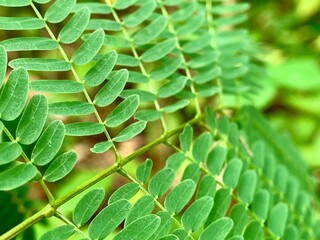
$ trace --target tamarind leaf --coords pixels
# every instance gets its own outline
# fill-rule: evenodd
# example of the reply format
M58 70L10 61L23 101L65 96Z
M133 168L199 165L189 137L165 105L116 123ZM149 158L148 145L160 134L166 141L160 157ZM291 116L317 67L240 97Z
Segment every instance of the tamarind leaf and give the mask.
M66 131L66 135L71 136L87 136L96 135L102 133L105 129L103 125L95 122L77 122L68 124L65 125Z
M18 158L21 154L22 153L22 149L20 145L18 143L6 142L1 142L0 145L0 165L6 164L13 161ZM0 129L1 131L1 126Z
M3 30L32 30L41 29L45 27L45 23L43 20L33 17L0 17L0 29ZM12 0L8 0L10 1Z
M76 0L57 0L49 7L44 16L45 20L51 23L58 23L62 21L68 16L76 2Z
M206 228L204 230L201 234L199 238L201 240L224 240L232 228L233 226L233 222L230 218L224 217L217 220L211 224Z
M34 71L67 71L71 69L71 65L70 63L63 60L56 59L36 58L18 58L9 62L9 66L13 68L17 68L21 67L27 69L25 70Z
M62 240L66 240L70 237L75 233L75 227L71 225L64 225L55 228L47 232L41 236L39 240L53 240L57 239Z
M144 184L148 179L151 173L152 168L153 164L152 160L150 159L146 159L143 163L138 166L136 170L136 176L138 180L141 184Z
M0 42L0 44L4 47L6 51L25 51L30 50L34 51L39 50L53 50L58 48L59 46L58 42L49 38L41 37L21 37L17 38L11 38Z
M156 173L151 179L148 186L148 190L152 196L156 197L157 198L163 195L170 187L173 182L175 177L175 173L172 169L168 168L164 168Z
M139 134L146 128L147 122L143 121L139 121L130 125L125 128L114 138L113 137L113 141L118 142L123 142L128 140L138 135Z
M49 113L52 114L68 116L81 115L86 115L94 112L95 110L94 106L91 104L86 102L78 101L67 101L65 102L58 102L50 103L49 106Z
M30 81L29 84L29 89L34 91L60 94L69 93L73 93L82 92L84 88L80 83L70 80L38 80L34 81Z

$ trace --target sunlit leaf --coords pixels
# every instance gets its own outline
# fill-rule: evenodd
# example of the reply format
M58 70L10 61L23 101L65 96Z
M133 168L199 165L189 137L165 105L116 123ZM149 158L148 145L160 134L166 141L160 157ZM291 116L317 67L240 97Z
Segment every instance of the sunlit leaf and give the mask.
M76 0L56 0L49 8L46 12L44 16L45 20L51 23L56 23L60 22L66 18L69 14L71 11L73 7L76 2Z

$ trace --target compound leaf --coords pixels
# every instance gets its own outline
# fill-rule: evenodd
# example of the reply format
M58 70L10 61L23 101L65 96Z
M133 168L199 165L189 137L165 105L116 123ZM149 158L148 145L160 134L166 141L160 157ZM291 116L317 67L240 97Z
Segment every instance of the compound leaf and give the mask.
M49 8L46 12L44 16L45 20L51 23L56 23L60 22L66 18L68 16L76 2L76 0L56 0Z
M6 51L27 51L46 50L51 50L58 49L59 45L57 41L48 38L42 37L21 37L17 38L11 38L0 42L0 44L4 47Z
M6 142L1 142L0 145L0 165L6 164L11 162L18 158L21 154L22 153L22 149L20 145L18 143Z
M66 135L71 136L85 136L96 135L101 133L104 132L105 129L103 125L98 123L92 122L75 122L77 123L73 123L67 124L65 125L66 129Z
M206 133L202 133L196 140L194 144L192 153L193 157L194 160L198 163L203 163L206 159L210 147L211 147L213 139L211 134L208 132L204 132ZM210 170L209 166L208 167Z
M151 173L151 168L152 170L153 163L151 159L146 159L143 163L138 166L136 170L136 176L138 181L142 184L144 184L148 179Z
M141 197L134 205L125 221L125 226L129 225L132 222L139 218L151 213L153 210L155 206L154 198L148 195L144 195L146 196Z
M49 113L52 114L68 116L82 115L86 115L94 112L95 110L94 106L91 104L86 102L76 101L67 101L65 102L58 102L50 103L49 106Z
M44 26L45 28L45 23L43 20L33 17L0 17L0 30L31 30L42 29Z
M108 204L110 204L122 199L124 199L128 200L132 198L139 190L139 185L137 184L138 183L130 182L117 189L110 197L108 201Z
M83 85L77 82L70 80L37 80L35 81L30 81L29 86L30 89L34 91L60 94L69 93L75 93L82 92L84 89Z
M173 182L175 177L175 173L172 169L168 168L164 168L156 173L151 179L149 183L148 190L152 196L156 197L157 198L163 195L170 187Z
M90 151L94 153L101 154L99 153L103 153L110 149L112 146L112 141L102 141L104 142L100 142L96 144L95 144L93 148L90 148Z
M176 44L176 39L174 38L170 38L168 39L155 45L149 49L144 52L141 56L142 60L145 62L153 62L160 59L164 57L168 54L175 48Z
M56 59L36 58L18 58L9 62L9 66L13 68L17 68L21 67L27 70L32 71L67 71L71 69L71 65L70 63L63 60Z
M139 121L130 125L125 128L114 138L113 137L113 141L118 142L123 142L128 140L134 137L142 132L145 128L147 124L147 122L143 121Z
M225 217L220 219L219 219L209 225L201 234L199 238L201 240L224 240L232 228L233 226L233 221L229 218Z

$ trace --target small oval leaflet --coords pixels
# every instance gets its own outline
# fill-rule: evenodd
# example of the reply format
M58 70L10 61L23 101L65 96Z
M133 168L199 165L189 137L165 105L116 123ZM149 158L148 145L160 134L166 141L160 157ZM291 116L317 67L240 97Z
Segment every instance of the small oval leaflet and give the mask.
M148 186L148 190L153 197L157 198L163 195L170 187L173 182L175 177L175 173L172 169L168 168L164 168L156 173L151 179Z
M63 60L56 59L36 58L18 58L9 62L9 66L13 68L17 68L21 67L29 71L67 71L71 69L71 65L70 63Z
M30 164L20 164L0 173L0 190L3 191L7 191L20 187L34 178L38 172L37 168L34 165Z
M193 180L189 179L187 179L181 182L172 189L167 196L164 203L165 208L167 209L169 213L177 214L178 213L182 210L184 206L188 203L192 196L195 190L196 186L196 185Z
M244 237L244 239L254 240L258 239L262 239L263 234L263 230L260 223L257 221L252 221L252 222L248 224L245 230L243 235Z
M206 160L207 156L207 155L212 144L213 138L211 134L212 133L206 132L204 133L202 133L195 141L193 148L192 155L194 160L198 163L202 163ZM208 167L209 169L209 166Z
M62 122L60 121L54 121L49 124L49 125L44 131L37 142L34 148L33 149L31 156L31 161L35 164L40 166L45 165L51 161L57 153L59 151L64 139L65 133L65 128Z
M186 230L193 232L194 232L201 227L204 223L208 216L213 205L213 198L208 196L204 196L204 197L198 199L189 206L182 216L182 224Z
M37 80L35 81L30 81L29 84L29 89L34 91L60 94L69 93L76 93L81 92L84 90L84 86L77 82L70 80Z
M5 85L1 93L0 100L0 118L7 121L11 121L17 118L22 112L27 100L28 88L28 72L24 69L20 68L12 71L9 75L8 80Z
M136 177L138 181L142 184L144 184L148 179L151 173L152 168L153 164L152 160L148 158L148 159L144 160L146 161L144 162L137 167L136 172Z
M90 151L97 154L103 153L109 150L112 146L112 141L102 141L104 142L100 142L94 145L93 148L90 148Z
M126 69L122 69L122 70L116 72L109 80L100 90L96 95L94 99L94 104L100 107L104 107L109 105L110 104L119 96L125 85L128 79L129 75L127 70Z
M114 240L122 240L133 239L146 240L156 231L159 226L161 221L160 219L161 218L156 215L151 214L138 219L134 221L118 233L114 238Z
M45 20L51 23L58 23L65 19L68 16L76 2L76 0L56 0L49 8L46 12L44 16Z
M248 204L252 202L255 189L257 181L257 177L256 173L252 170L248 170L241 176L237 189L239 198L244 202Z
M68 116L82 115L86 115L94 112L95 110L94 106L91 104L86 102L78 101L65 101L61 102L54 102L49 104L49 113L52 114Z
M271 209L267 224L270 229L273 233L279 237L282 237L284 233L287 220L288 216L288 207L284 203L280 202L277 204Z
M77 50L73 55L71 60L72 60L74 64L78 65L82 65L86 64L92 60L96 55L100 49L103 44L104 40L105 32L101 29L97 29L97 30L93 32Z
M146 196L141 197L134 205L125 221L125 226L129 225L132 222L139 218L151 213L154 210L155 204L153 197L148 195L144 195Z
M0 145L0 165L6 164L11 162L18 158L21 154L22 153L22 149L20 145L18 143L6 142L1 142ZM1 131L1 126L0 128ZM0 124L1 125L1 122Z
M0 43L0 88L1 88L5 77L7 64L7 54L5 49L3 45L3 41L1 42Z
M80 38L89 22L90 16L90 12L88 8L83 8L76 12L72 18L69 21L62 29L59 33L58 38L62 43L66 44L70 44L74 42Z
M72 170L75 165L77 161L77 155L75 152L71 151L63 154L57 157L50 165L46 171L43 177L44 180L48 182L54 182L59 180L63 178Z
M73 216L72 218L74 223L79 227L80 227L89 221L89 220L93 215L96 211L102 202L104 198L105 194L105 192L103 188L96 188L98 189L93 189L86 193L80 200L77 204L73 212Z
M129 183L128 183L119 188L112 194L108 200L108 204L111 204L121 199L125 199L128 200L132 198L139 190L139 186L137 183L131 182Z
M57 239L62 240L66 240L70 237L75 233L75 227L71 225L64 225L56 228L45 233L45 234L41 236L39 240L53 240Z
M147 122L143 121L138 121L128 126L124 129L114 138L113 137L113 141L118 142L123 142L128 140L138 135L139 134L146 128Z
M65 125L66 129L66 135L71 136L87 136L96 135L102 133L105 129L103 125L95 122L75 122L77 123L73 123L67 124Z
M45 27L45 22L42 20L35 17L0 17L0 30L32 30L41 29Z
M26 145L35 142L40 135L45 124L47 118L48 112L48 102L46 97L38 94L33 96L30 100L21 117L16 130L16 139L21 143Z
M223 181L226 186L232 189L236 188L238 181L239 180L243 164L241 160L237 158L234 158L228 162L226 169L223 175Z
M151 16L154 11L156 7L156 4L154 0L150 0L152 1L147 1L144 3L140 5L139 9L138 9L132 13L127 15L123 18L124 25L128 27L135 27L137 26L146 20Z
M267 189L259 189L255 194L254 199L252 203L252 209L253 211L260 219L265 220L267 219L269 209L270 195Z
M168 54L175 48L176 44L176 39L174 38L170 38L168 39L155 45L143 53L141 57L144 62L153 62L160 59L164 57Z
M7 51L24 51L29 50L27 51L44 50L53 50L58 48L59 46L58 42L49 38L41 37L20 37L18 38L11 38L0 42L0 46L1 44L6 50Z
M89 236L93 239L104 239L115 230L122 221L126 218L130 211L132 207L130 203L126 200L125 199L121 199L109 205L99 212L99 213L90 224L88 229L89 233Z
M86 74L84 77L84 81L87 85L92 87L100 85L108 76L112 70L117 60L118 55L117 55L116 51L110 51L102 56L96 63ZM118 71L121 72L121 71L122 70Z
M111 127L116 127L120 125L129 119L134 114L138 107L140 102L139 99L138 95L131 95L119 104L107 117L105 121L106 126Z
M226 217L219 219L214 222L207 227L201 234L199 238L201 240L223 240L225 239L232 228L233 227L233 223L231 219Z

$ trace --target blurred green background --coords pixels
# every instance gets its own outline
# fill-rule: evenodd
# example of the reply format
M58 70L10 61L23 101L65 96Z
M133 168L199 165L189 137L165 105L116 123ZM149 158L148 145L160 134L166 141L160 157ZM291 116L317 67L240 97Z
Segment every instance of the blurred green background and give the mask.
M254 99L254 104L259 106L277 129L290 135L301 150L303 156L313 170L314 174L318 175L320 170L320 0L288 0L284 1L272 0L267 1L263 0L250 0L251 8L248 24L248 28L252 31L254 38L260 42L264 51L261 56L268 63L268 75L266 79L262 79L261 83L264 87Z

